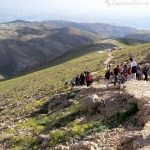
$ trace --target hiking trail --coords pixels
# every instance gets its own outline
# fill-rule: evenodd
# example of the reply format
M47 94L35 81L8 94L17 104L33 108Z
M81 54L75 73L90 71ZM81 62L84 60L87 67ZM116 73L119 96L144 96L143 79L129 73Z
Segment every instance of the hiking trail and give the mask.
M104 63L104 65L106 65L110 63L114 57L113 58L112 53L111 51L108 55L108 57Z
M104 61L105 68L107 71L107 65L111 62L114 57L112 56L112 52L109 52L108 55L107 59ZM98 72L92 72L92 75L94 75Z

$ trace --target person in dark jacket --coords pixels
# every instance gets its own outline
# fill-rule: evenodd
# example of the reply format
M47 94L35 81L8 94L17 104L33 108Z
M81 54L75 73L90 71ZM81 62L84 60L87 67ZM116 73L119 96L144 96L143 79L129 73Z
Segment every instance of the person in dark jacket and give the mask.
M80 84L81 86L85 85L85 78L84 73L81 73L80 78Z
M145 81L148 81L148 77L149 67L147 63L143 69L143 73L145 77L144 78Z
M109 69L106 71L105 77L105 81L107 88L109 85L111 73Z
M117 77L120 72L121 74L121 69L119 65L117 65L117 66L114 70L114 86L116 86L117 82Z
M136 78L137 80L141 80L142 74L142 70L140 66L141 65L137 65L137 69Z
M80 82L81 80L80 76L76 76L75 83L76 81L76 86L80 86Z

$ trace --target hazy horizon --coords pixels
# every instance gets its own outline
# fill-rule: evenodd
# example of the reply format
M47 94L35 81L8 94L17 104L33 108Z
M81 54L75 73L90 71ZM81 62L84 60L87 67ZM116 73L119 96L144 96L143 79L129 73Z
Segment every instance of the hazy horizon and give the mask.
M1 3L0 8L0 22L2 23L20 19L23 20L35 21L54 20L62 20L78 22L85 22L92 23L97 22L102 23L106 23L114 25L128 26L135 27L141 29L150 29L150 20L149 22L150 14L150 2L147 0L91 0L81 0L83 1L77 0L76 1L70 0L21 0L23 1L17 0L0 0Z

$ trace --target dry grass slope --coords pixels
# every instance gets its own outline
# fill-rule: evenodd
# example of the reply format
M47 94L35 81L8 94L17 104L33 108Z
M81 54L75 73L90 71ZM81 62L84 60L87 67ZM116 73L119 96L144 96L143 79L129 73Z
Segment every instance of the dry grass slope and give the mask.
M120 51L117 51L113 52L113 54L118 63L127 62L129 62L129 58L132 57L134 57L137 61L137 62L141 64L144 63L150 62L150 44L148 43L146 44L142 44L140 45L127 48Z
M6 146L16 149L28 149L32 147L37 150L38 148L35 142L37 135L46 128L47 126L49 130L49 134L51 134L52 138L51 142L49 144L52 146L62 142L64 136L82 136L89 132L94 130L101 131L106 129L102 122L94 122L93 120L84 124L79 124L78 122L74 121L77 116L80 115L79 108L80 110L80 104L78 103L56 111L52 114L48 114L40 115L36 117L32 117L21 119L19 118L28 114L37 107L41 106L54 94L69 91L63 87L66 80L70 81L74 76L80 73L85 70L95 71L99 71L103 72L104 68L103 63L106 59L108 54L107 52L100 54L97 52L91 52L77 57L72 57L72 59L61 64L20 77L0 82L0 117L1 131L0 140L4 143L5 139L9 139L8 143L11 144ZM137 46L131 47L118 51L113 52L114 58L119 62L127 61L130 56L135 56L138 62L142 63L149 60L150 52L150 44L145 44ZM66 131L65 129L67 126L69 120L71 123L72 130ZM82 98L82 94L76 98L77 102ZM57 124L53 123L58 120ZM53 129L57 128L53 133ZM19 120L15 121L17 117ZM1 129L4 127L7 129Z

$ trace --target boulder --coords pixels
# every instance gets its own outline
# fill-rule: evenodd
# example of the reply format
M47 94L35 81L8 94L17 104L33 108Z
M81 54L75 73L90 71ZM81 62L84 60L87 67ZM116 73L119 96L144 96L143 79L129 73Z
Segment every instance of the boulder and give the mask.
M93 96L89 96L83 100L81 107L81 111L83 112L87 112L94 111L99 107L101 106L104 107L105 105L103 99L102 99L95 94L91 95Z

